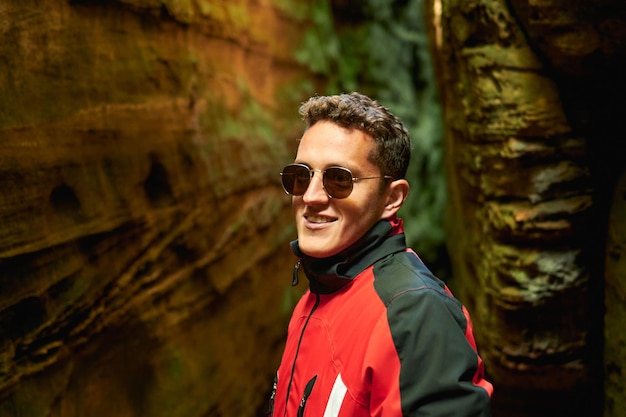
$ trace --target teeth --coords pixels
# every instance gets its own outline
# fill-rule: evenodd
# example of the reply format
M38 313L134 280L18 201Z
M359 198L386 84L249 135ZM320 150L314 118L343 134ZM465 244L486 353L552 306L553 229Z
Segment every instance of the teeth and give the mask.
M309 216L308 215L307 220L314 223L322 223L331 222L332 220L326 217L316 216Z

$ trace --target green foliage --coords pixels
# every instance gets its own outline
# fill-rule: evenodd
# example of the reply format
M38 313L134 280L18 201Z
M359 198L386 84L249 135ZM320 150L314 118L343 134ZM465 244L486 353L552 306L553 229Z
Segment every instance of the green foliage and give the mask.
M296 53L296 60L305 65L314 73L327 75L331 74L334 66L340 62L340 47L338 38L333 25L332 14L328 0L316 0L314 5L311 10L310 18L313 24L312 28L306 31L303 37L302 46Z
M362 2L334 3L330 0L312 0L310 15L312 24L305 34L302 45L296 56L297 60L326 81L326 91L317 93L331 94L341 92L360 91L375 98L402 119L411 133L414 149L408 175L411 186L411 193L401 212L405 225L408 243L413 247L430 263L446 262L438 257L444 247L444 217L446 202L446 190L443 160L441 113L424 24L422 0L391 1L387 0L366 0Z

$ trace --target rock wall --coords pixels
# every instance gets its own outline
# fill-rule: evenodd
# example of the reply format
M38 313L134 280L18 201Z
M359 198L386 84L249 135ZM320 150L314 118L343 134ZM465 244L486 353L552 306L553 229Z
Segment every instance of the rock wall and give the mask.
M626 319L626 214L626 171L624 171L619 178L616 185L610 212L610 217L606 251L606 277L604 326L605 394L604 417L616 417L626 415L626 336L624 332L624 323Z
M289 289L293 260L286 243L295 236L288 198L280 187L278 170L290 158L300 131L296 105L307 95L304 74L291 57L301 30L297 11L280 5L279 1L137 0L110 1L6 0L0 7L0 302L0 416L254 416L262 409L279 357L288 315L300 288Z
M494 384L494 417L599 416L620 415L619 386L624 354L623 338L615 334L616 325L624 319L619 293L606 297L606 329L603 333L605 282L609 288L622 288L624 249L618 235L625 211L620 211L623 185L614 188L626 162L625 153L615 151L623 139L626 50L626 9L620 0L563 2L556 0L536 1L449 0L426 1L444 111L446 163L449 189L448 244L458 296L465 301L473 315L478 345ZM607 256L607 225L612 238ZM609 397L604 398L603 384Z

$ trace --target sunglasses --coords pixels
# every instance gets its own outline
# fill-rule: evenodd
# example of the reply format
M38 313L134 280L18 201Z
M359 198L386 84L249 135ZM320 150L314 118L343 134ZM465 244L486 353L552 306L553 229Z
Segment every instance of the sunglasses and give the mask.
M300 196L304 194L309 186L313 175L317 172L322 173L322 183L325 190L329 197L336 199L342 199L348 197L352 192L354 182L362 180L382 178L387 179L392 179L392 176L380 176L355 178L350 170L342 167L331 167L324 170L318 170L312 169L303 164L291 164L286 166L280 174L282 178L282 185L286 193L295 196Z

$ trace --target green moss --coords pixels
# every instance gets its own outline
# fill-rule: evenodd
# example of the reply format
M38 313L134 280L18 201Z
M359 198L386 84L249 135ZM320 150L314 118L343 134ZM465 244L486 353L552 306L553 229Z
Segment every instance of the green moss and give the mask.
M300 21L304 20L308 17L310 8L306 2L296 2L292 0L275 0L273 3L277 8L296 21Z
M241 107L235 111L225 107L223 101L216 98L208 98L211 103L200 117L200 123L204 132L215 137L219 140L238 138L245 140L252 140L263 143L270 149L278 150L280 144L276 142L276 134L273 114L270 110L263 107L252 95L247 84L241 78L238 82L238 94L240 98Z

